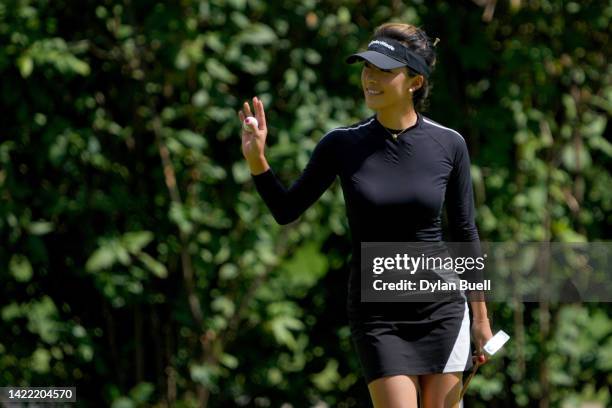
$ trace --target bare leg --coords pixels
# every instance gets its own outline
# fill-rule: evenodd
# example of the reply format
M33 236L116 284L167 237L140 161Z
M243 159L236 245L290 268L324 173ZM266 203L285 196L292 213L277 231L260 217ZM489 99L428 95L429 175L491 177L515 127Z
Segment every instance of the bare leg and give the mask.
M462 372L456 372L452 373L447 373L431 374L419 376L419 379L422 392L422 400L423 408L460 408L459 400L462 384Z
M419 385L417 376L401 375L394 375L379 378L370 382L368 386L374 408L417 408L417 393Z

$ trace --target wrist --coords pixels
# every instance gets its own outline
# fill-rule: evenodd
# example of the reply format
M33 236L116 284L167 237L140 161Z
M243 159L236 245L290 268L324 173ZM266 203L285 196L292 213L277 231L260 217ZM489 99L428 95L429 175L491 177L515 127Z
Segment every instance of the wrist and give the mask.
M269 166L264 156L261 156L256 159L250 160L248 160L248 164L251 174L256 175L263 173L268 170Z

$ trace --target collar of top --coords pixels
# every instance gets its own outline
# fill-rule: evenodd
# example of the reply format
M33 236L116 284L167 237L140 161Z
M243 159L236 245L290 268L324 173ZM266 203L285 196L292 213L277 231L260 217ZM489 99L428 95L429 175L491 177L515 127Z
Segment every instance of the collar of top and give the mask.
M395 39L388 37L379 37L374 39L369 43L366 51L353 54L348 57L345 60L349 65L361 60L366 60L372 64L382 69L392 69L407 66L416 72L423 75L428 78L430 74L430 69L424 58L419 55Z

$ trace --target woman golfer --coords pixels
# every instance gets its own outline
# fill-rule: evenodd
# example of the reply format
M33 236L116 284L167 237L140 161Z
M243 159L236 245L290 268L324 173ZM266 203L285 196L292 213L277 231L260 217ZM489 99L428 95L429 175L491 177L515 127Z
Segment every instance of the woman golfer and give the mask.
M247 101L238 113L240 120L255 115L259 127L242 133L242 152L248 163L256 188L278 223L285 224L295 220L320 197L338 175L341 180L351 234L352 255L347 306L351 335L375 407L416 407L419 398L423 407L458 407L463 371L487 361L481 348L492 335L484 301L469 301L472 311L471 334L476 354L470 352L470 318L467 298L463 290L459 301L414 303L360 302L360 242L440 242L442 238L441 215L445 205L453 240L479 245L479 237L474 218L474 206L470 172L470 161L465 140L458 132L423 116L420 110L428 94L428 80L436 61L434 45L424 31L412 25L389 22L377 28L366 51L348 56L346 63L364 62L361 81L366 104L375 114L355 124L331 130L319 141L300 177L287 190L267 163L264 152L267 130L263 104L257 97L253 98L254 115Z

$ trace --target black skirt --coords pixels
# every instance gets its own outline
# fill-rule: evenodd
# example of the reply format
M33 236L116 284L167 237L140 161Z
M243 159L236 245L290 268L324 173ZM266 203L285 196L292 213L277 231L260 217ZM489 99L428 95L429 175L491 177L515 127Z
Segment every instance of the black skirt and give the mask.
M469 307L464 296L463 299L450 302L434 302L418 305L411 303L395 304L396 307L406 308L407 313L400 314L410 319L398 319L398 313L393 313L393 318L349 319L352 341L358 355L367 384L380 377L402 374L415 375L438 373L462 372L470 369L473 365L471 355Z

